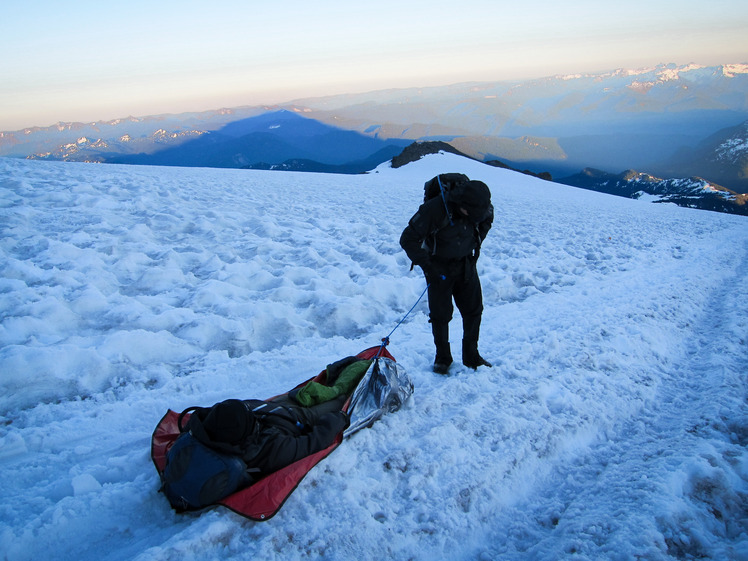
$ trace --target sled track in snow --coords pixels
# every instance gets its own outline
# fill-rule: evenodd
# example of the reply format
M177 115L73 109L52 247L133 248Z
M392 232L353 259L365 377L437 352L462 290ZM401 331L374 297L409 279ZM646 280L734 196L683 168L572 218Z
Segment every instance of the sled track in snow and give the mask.
M746 550L748 527L748 481L740 474L748 443L748 400L744 379L748 368L748 302L739 288L748 276L748 243L733 277L718 285L701 314L701 322L691 326L687 342L688 353L667 369L659 368L657 396L646 409L608 430L604 440L569 462L559 463L542 486L535 490L532 501L523 504L507 519L508 529L495 543L502 543L508 536L510 545L498 546L492 552L502 559L558 559L574 554L589 558L615 558L616 552L631 549L630 534L641 536L640 550L645 559L739 559ZM660 536L647 535L652 516L656 518ZM715 377L718 372L721 385L709 384ZM527 536L527 527L537 528L533 536ZM712 536L704 535L703 528L710 528ZM743 318L743 322L729 323L735 317ZM656 514L670 511L670 517ZM513 546L528 544L527 548Z

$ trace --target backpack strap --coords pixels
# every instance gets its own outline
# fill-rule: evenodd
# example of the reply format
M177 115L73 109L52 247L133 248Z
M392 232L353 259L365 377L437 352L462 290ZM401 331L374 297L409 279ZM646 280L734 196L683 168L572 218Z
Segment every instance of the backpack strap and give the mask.
M180 433L186 432L185 427L182 426L182 422L184 418L187 414L193 412L201 407L196 406L192 406L182 411L178 417L177 424Z
M274 403L272 400L260 402L252 411L259 419L263 420L269 417L275 417L283 419L302 431L305 427L305 424L296 416L292 414L291 410L283 405L278 403Z
M452 216L448 205L444 188L441 181L440 175L436 176L438 183L442 200L444 204L445 210L447 214L449 224L453 226Z
M448 226L453 226L454 224L451 214L447 208L446 210L446 215L438 225L434 228L425 241L427 248L431 250L431 255L434 256L436 255L437 246L436 237L439 232Z

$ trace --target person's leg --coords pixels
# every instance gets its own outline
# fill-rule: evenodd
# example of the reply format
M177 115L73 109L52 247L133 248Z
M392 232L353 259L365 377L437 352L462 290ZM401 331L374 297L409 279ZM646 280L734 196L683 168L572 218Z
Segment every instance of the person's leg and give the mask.
M463 321L462 359L464 365L474 369L481 365L492 366L479 355L478 346L483 307L482 290L476 266L476 261L472 259L466 259L464 274L455 285L455 302L461 314Z
M432 320L432 331L436 352L434 362L434 371L445 375L453 361L449 339L449 323L434 323Z
M455 279L447 278L434 281L429 285L428 293L429 314L436 354L434 362L434 372L445 374L453 361L449 339L449 324L453 316L452 293L452 287Z

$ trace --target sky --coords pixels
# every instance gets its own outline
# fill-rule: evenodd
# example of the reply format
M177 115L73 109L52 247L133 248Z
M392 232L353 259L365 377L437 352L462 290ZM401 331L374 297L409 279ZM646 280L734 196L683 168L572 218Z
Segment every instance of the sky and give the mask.
M515 80L561 74L647 67L662 63L695 63L707 65L748 62L748 4L743 0L634 0L630 1L582 0L569 3L541 0L531 3L485 0L344 2L328 0L273 3L242 0L193 1L189 0L108 1L4 0L0 6L0 132L70 121L87 121L283 102L301 98L402 87L426 87L469 81Z

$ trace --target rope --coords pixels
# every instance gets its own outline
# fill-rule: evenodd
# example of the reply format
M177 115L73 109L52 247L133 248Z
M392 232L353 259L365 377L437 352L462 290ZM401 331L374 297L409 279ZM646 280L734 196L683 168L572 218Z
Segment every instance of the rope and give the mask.
M389 343L389 340L392 335L413 311L418 304L426 293L430 285L428 283L426 287L423 291L417 300L411 308L403 317L387 336L382 339L382 343L379 350L375 356L375 358L378 358L384 349Z

